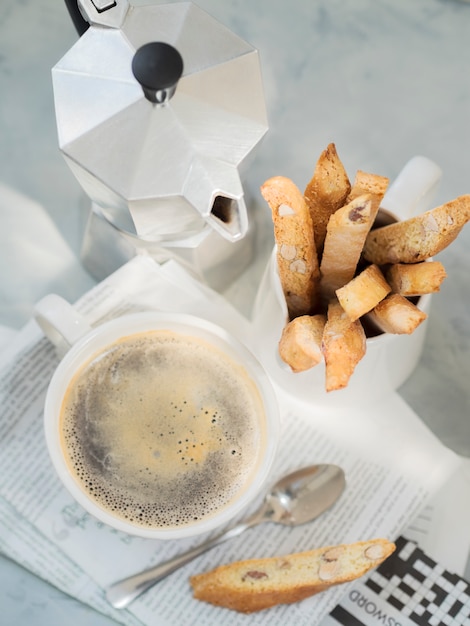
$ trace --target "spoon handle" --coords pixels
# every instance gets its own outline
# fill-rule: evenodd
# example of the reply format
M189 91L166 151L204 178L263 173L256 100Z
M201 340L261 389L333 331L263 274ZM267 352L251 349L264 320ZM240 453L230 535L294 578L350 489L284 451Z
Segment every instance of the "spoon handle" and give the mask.
M121 580L111 585L106 591L106 598L114 608L121 609L126 607L136 598L167 576L206 551L224 542L241 534L243 531L257 523L256 519L250 519L231 527L219 534L197 546L161 564L134 575Z

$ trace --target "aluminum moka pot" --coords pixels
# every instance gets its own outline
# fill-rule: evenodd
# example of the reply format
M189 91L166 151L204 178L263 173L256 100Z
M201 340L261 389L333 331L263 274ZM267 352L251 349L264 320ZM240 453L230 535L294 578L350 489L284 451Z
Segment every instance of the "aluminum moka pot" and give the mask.
M91 259L95 275L99 274L100 254L104 262L113 253L117 264L143 248L158 258L182 254L193 268L218 265L218 258L204 259L204 248L221 249L220 259L225 260L237 251L234 245L246 237L250 225L238 168L268 129L258 55L254 48L190 2L133 6L126 0L78 0L78 7L87 27L79 39L52 70L59 146L67 163L91 201L91 211L84 242L85 256ZM99 229L99 249L93 250L93 240ZM106 229L109 225L109 249L106 249ZM118 245L120 236L126 239L125 246Z

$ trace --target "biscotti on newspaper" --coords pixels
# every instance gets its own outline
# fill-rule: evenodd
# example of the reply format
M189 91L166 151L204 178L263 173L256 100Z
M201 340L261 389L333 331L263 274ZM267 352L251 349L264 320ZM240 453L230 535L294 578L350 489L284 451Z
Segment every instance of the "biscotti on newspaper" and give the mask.
M299 601L339 584L349 582L362 576L385 560L395 549L395 544L385 539L372 540L326 547L285 556L241 561L219 567L209 572L190 577L194 597L212 604L245 613L250 613L266 609L279 604L287 604Z

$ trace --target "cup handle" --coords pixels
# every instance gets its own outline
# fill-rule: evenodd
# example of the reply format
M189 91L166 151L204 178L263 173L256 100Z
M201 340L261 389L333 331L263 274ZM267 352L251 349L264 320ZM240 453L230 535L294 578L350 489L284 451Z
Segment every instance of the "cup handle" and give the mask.
M401 220L405 220L431 208L430 205L438 187L442 174L441 168L431 160L423 156L415 156L407 162L387 191L381 203L381 207L389 211Z
M63 298L55 294L49 294L36 303L34 307L34 316L36 321L47 337L55 346L59 355L63 356L70 348L75 343L83 336L91 330L90 326L84 318Z

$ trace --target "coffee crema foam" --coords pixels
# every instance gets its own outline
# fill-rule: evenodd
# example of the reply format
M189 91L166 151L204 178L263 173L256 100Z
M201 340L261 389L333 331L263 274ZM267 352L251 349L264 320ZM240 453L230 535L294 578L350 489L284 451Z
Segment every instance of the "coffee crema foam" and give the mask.
M215 514L240 495L257 467L265 444L264 404L255 385L244 369L225 354L202 340L170 331L163 330L141 333L121 339L89 361L75 376L68 388L61 410L61 441L68 465L86 493L99 505L110 513L136 525L148 528L181 527Z

